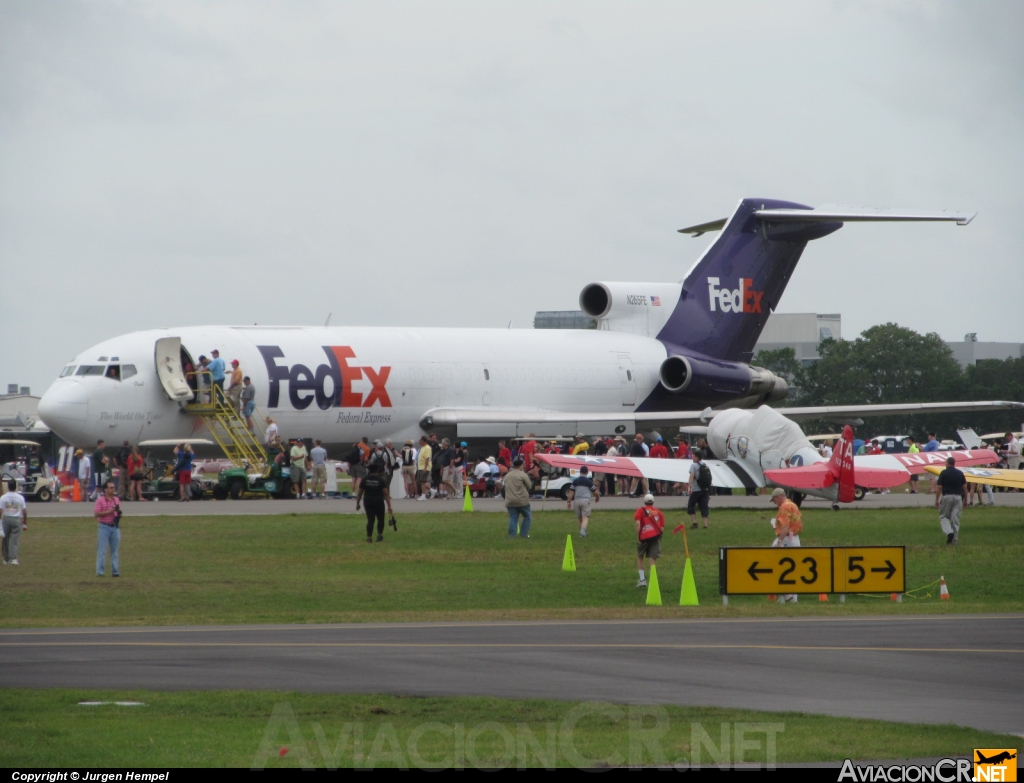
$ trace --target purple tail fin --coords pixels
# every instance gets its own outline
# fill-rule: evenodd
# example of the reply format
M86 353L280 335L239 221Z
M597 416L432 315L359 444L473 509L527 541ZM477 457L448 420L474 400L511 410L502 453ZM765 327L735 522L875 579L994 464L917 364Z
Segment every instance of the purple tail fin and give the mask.
M808 241L830 234L842 226L841 222L794 222L774 223L757 217L754 211L765 209L812 209L803 205L778 200L744 199L724 226L720 235L695 264L686 277L678 304L657 338L666 345L718 359L749 362L756 342L770 314L777 305Z

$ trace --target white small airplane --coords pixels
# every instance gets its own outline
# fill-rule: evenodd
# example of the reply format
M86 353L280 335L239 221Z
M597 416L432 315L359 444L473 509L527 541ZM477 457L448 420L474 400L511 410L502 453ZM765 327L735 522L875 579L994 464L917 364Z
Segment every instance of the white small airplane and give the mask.
M706 459L715 487L751 489L765 487L783 487L799 502L804 494L820 497L835 503L859 500L866 490L893 487L907 482L911 476L924 472L930 465L945 464L947 458L954 458L958 466L987 465L998 461L998 454L987 449L884 455L853 455L853 428L846 425L831 457L826 460L808 440L798 425L773 408L763 406L754 411L731 409L721 412L710 421L707 430L708 445L717 459ZM535 458L557 468L577 469L584 463L595 473L607 473L675 483L688 483L691 460L622 457L537 454Z
M362 436L400 441L431 431L461 437L495 438L531 435L633 433L637 427L679 425L707 420L709 406L750 407L786 397L787 381L749 363L759 334L780 299L807 242L838 230L847 221L951 221L966 226L974 215L948 212L922 213L846 208L814 208L783 201L744 199L729 218L681 230L689 234L722 231L678 283L591 283L580 293L580 309L599 323L595 330L534 330L356 327L254 326L194 326L133 332L90 347L70 361L39 402L39 418L66 441L77 444L200 437L206 434L204 418L185 408L198 392L187 370L216 347L226 363L235 358L255 386L259 411L274 417L284 437L320 438L328 449L344 448ZM1024 405L998 402L786 409L789 418L848 418L920 410L970 411Z

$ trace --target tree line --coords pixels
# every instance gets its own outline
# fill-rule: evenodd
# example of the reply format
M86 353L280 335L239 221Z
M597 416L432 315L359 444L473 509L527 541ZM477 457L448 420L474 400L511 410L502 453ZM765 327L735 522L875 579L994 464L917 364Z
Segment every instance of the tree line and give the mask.
M976 365L961 368L950 349L937 333L920 334L892 322L869 328L853 341L826 339L818 347L820 359L804 367L791 348L758 351L751 363L766 368L790 382L791 392L780 407L992 400L1024 401L1024 358L978 361ZM1021 430L1024 414L1020 410L988 412L876 417L864 418L864 425L854 428L859 435L905 434L923 438L926 432L935 431L939 438L956 439L956 429L969 427L980 433ZM837 425L827 421L805 422L804 430L809 433L834 431Z

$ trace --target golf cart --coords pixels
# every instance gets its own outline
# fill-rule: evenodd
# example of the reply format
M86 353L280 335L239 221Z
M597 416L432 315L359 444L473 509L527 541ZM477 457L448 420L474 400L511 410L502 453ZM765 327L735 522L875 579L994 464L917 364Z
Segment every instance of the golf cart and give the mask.
M17 484L17 491L24 496L27 501L50 502L59 498L60 483L36 449L40 446L35 440L0 440L0 447L7 446L14 448L15 452L21 450L22 454L15 454L15 459L4 463L0 472L0 480L3 484L3 491L6 491L6 485L9 480L14 480Z
M572 488L572 481L580 475L577 469L552 468L544 463L540 463L541 478L534 480L533 497L546 497L551 498L556 497L564 500L568 500L568 494ZM499 494L504 498L504 488L502 487Z
M267 496L282 499L289 499L295 497L290 476L291 471L288 462L288 447L270 447L267 452L268 464L261 469L247 465L240 467L231 467L221 471L215 484L212 488L213 496L216 500L239 499L248 494Z
M177 456L173 455L170 460L155 459L147 452L145 456L145 469L146 477L142 484L142 494L145 499L173 499L179 496L179 483L174 471ZM139 442L139 448L173 448L186 443L194 446L199 445L205 446L214 445L212 441L204 439L158 439ZM208 489L212 488L215 480L194 472L190 488L192 500L200 500Z

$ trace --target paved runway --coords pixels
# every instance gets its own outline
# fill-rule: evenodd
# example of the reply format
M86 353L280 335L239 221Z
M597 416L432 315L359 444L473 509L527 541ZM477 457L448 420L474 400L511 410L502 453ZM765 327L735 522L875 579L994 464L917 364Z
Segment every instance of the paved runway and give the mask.
M796 711L924 723L950 723L1024 735L1024 615L891 618L643 621L144 628L0 631L0 687L49 687L177 689L243 689L548 698L643 703L666 703Z
M129 516L226 515L267 515L291 513L356 513L354 500L343 499L315 500L289 500L253 499L217 501L209 500L187 503L169 501L125 503L125 513ZM843 508L934 508L934 496L921 494L868 495L864 500ZM93 517L93 503L66 503L29 504L29 517L50 518ZM462 501L434 500L422 502L411 500L395 500L394 505L396 514L428 512L450 512L462 510ZM769 509L769 497L716 496L712 501L712 515L717 508ZM640 501L629 497L602 498L596 510L635 509ZM1001 493L996 496L997 506L1024 507L1024 493ZM479 511L504 511L503 499L474 499L474 508ZM665 509L684 509L688 500L684 497L658 497L658 507ZM549 498L546 503L540 500L531 501L533 510L565 510L565 502ZM804 508L829 508L831 504L821 499L805 498ZM964 511L968 515L976 512L969 508ZM985 509L979 509L977 513L985 513Z

